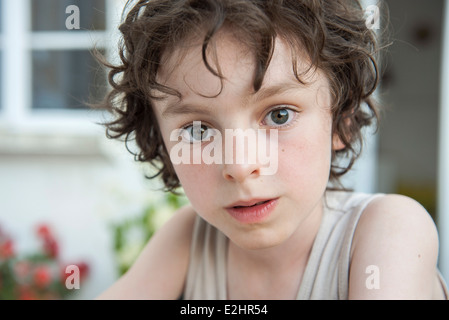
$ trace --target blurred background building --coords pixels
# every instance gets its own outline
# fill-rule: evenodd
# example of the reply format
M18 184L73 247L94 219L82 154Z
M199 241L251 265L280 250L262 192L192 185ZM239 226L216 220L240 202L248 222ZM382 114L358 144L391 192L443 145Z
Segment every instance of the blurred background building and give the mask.
M136 164L121 143L106 140L103 127L96 123L106 120L107 115L87 108L85 103L100 100L107 90L106 73L93 58L91 50L95 47L113 60L118 41L116 30L125 0L0 0L0 229L7 230L16 240L16 251L34 250L36 246L34 227L42 222L50 225L59 239L61 259L69 262L83 260L90 266L90 276L76 298L93 298L110 285L118 275L112 224L143 213L151 202L160 201L162 193L157 191L158 185L144 180L144 168ZM389 37L392 43L385 52L382 82L377 94L384 108L380 130L374 137L367 132L365 153L345 181L346 185L360 191L371 192L398 193L411 196L423 204L435 220L441 235L440 267L445 277L449 279L449 159L449 80L449 26L449 3L443 0L387 0L391 22ZM72 5L79 7L80 29L68 29L67 22L74 12L65 10ZM384 26L377 31L382 38ZM366 6L374 2L364 1Z

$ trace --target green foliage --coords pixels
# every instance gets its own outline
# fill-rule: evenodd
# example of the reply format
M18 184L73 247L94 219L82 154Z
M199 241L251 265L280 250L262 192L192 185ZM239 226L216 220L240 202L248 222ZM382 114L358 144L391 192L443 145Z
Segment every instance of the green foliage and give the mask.
M114 243L115 254L118 266L118 271L119 275L123 275L130 267L134 262L146 244L153 235L174 213L179 208L188 203L186 197L182 195L175 195L171 193L167 193L158 201L153 201L145 207L142 213L135 217L127 219L119 223L113 225Z

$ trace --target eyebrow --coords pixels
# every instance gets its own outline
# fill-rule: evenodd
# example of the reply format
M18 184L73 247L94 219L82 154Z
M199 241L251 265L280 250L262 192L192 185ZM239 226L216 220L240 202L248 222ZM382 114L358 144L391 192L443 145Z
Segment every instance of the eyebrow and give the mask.
M163 111L162 116L162 117L166 118L171 116L187 114L195 114L210 115L212 111L208 108L202 106L189 104L185 104L177 102L171 104Z
M266 99L272 96L279 95L292 90L300 90L304 88L298 83L286 82L288 83L284 83L276 84L272 86L264 88L262 88L251 97L251 100L258 102Z
M174 103L169 104L167 108L161 113L164 118L176 115L195 114L209 115L212 113L210 109L201 105L185 104L182 103L182 97L180 100ZM271 86L270 87L262 88L246 100L254 102L259 102L264 100L272 96L279 95L292 90L299 90L303 88L299 83L293 83L290 82L286 83L282 83Z

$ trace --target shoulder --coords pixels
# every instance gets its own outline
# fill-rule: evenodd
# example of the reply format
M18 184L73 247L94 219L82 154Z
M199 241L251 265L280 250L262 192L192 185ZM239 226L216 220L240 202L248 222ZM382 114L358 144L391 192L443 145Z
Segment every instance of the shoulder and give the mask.
M130 270L102 295L98 298L111 299L177 299L181 295L183 288L188 267L190 246L196 213L191 206L185 206L174 213L173 217L153 235Z
M164 243L179 246L181 241L184 246L190 245L190 240L193 229L194 222L197 216L194 210L191 205L186 205L176 211L166 224L161 227L155 234L152 239L155 243L155 241L163 241ZM184 240L188 240L187 242Z
M358 223L353 239L352 250L350 296L352 290L352 297L391 298L430 298L433 289L438 253L438 236L436 227L431 217L422 205L410 198L399 195L385 195L374 199L367 205ZM379 278L378 288L370 289L366 282L369 275L369 270L377 270Z
M423 206L412 198L400 195L390 194L377 197L370 201L364 210L359 220L354 237L354 245L356 246L358 241L366 240L373 237L378 240L380 235L391 237L395 236L408 241L415 239L423 240L422 238L427 239L426 243L432 244L437 238L437 231L434 222L429 214Z

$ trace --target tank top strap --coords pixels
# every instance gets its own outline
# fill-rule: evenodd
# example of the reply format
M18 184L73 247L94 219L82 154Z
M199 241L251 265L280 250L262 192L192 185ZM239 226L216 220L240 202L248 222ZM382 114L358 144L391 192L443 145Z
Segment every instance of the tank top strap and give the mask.
M328 191L324 198L324 207L321 225L316 236L298 292L297 299L303 300L314 299L347 299L349 278L350 254L353 236L359 219L366 206L374 199L383 194L350 193L341 191Z
M184 290L183 299L190 300L226 300L226 263L227 241L226 236L197 215L194 225L190 253L190 258L186 281Z

